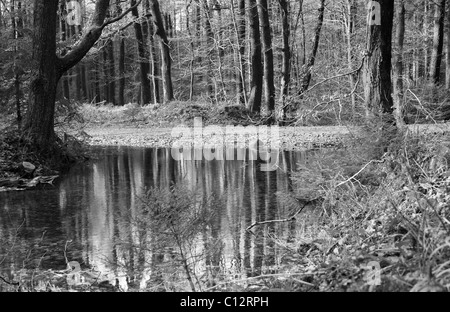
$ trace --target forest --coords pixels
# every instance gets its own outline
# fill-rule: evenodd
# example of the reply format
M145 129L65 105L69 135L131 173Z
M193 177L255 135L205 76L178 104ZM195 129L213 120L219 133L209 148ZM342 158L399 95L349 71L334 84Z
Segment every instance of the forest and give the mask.
M0 291L58 291L68 289L110 291L272 291L449 291L450 179L450 1L444 0L83 0L0 0ZM243 160L193 160L188 157L173 159L174 133L185 134L201 120L208 129L236 126L236 143L241 129L270 129L281 142L271 160L277 163L273 172L263 172L264 160L251 158L252 138L245 132L247 149L222 150L218 145L209 149L233 155L243 151ZM44 231L55 231L54 240L45 241ZM256 151L269 142L256 138ZM33 247L30 237L39 240L39 248ZM108 255L108 261L99 260L102 252ZM206 141L191 144L206 146ZM58 221L44 216L58 216Z

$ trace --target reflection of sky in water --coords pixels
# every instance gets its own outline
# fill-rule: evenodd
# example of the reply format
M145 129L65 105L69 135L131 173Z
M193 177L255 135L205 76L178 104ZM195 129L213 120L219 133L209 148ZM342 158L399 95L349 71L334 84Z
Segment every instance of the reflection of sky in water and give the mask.
M281 152L279 158L279 170L271 172L260 172L258 162L237 160L227 161L176 161L171 158L169 149L110 148L102 151L99 159L88 165L76 167L54 187L47 186L45 190L9 193L0 193L0 271L6 272L23 267L33 268L38 264L35 260L40 258L40 268L45 269L65 269L65 251L69 261L78 261L84 269L91 268L118 278L123 288L126 288L125 277L133 278L143 285L151 273L148 266L153 256L150 250L138 251L130 245L138 245L144 239L151 240L151 231L146 232L146 237L141 237L134 222L119 222L125 218L132 219L136 218L136 210L147 189L154 186L167 187L173 183L200 190L202 194L226 196L223 207L211 207L220 210L206 236L200 233L195 237L194 252L201 254L205 239L211 236L220 247L215 263L230 273L239 273L239 267L258 272L263 264L270 265L274 264L276 253L267 240L262 241L244 231L252 222L285 217L289 213L276 197L276 191L285 192L289 190L289 179L286 173L295 168L296 163L305 158L304 153ZM287 223L276 227L277 235L286 236L291 229ZM196 264L194 270L199 273L205 270L207 264L203 258ZM12 247L15 252L7 253Z

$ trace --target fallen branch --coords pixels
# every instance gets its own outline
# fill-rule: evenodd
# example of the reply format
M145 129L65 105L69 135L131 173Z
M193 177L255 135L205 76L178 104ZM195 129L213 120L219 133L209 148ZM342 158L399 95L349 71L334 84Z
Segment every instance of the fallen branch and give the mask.
M310 275L313 273L279 273L277 274L271 274L261 275L254 277L249 277L244 279L234 280L223 282L211 287L204 290L205 291L209 291L213 289L229 283L235 283L244 282L255 279L264 278L274 277L291 276L299 276ZM295 281L300 283L311 287L315 287L316 285L306 282L301 280L295 279Z
M384 157L388 154L386 153L385 153L382 158L381 160L372 160L365 165L356 173L352 176L346 180L341 182L337 185L336 184L336 188L345 184L349 182L354 179L367 168L370 164L375 163L380 163L384 162Z
M436 123L437 125L437 121L433 118L432 113L427 110L423 105L419 98L417 96L412 90L408 89L406 90L411 93L415 98L418 102L423 110L427 115L427 116L431 118L435 125Z
M285 219L276 220L256 221L248 227L247 226L246 231L248 231L252 229L254 227L258 225L262 225L272 223L283 223L292 221L296 220L296 216L302 212L305 207L313 202L312 200L305 202L301 208L294 214L290 217Z
M366 56L361 60L361 62L360 66L356 69L352 71L347 73L341 74L327 78L326 78L312 86L312 87L304 91L302 95L312 90L316 87L328 81L350 75L357 73L359 73L363 67L365 58ZM355 89L356 91L356 88ZM353 94L353 91L352 92Z
M0 274L0 280L1 280L6 283L6 284L15 286L19 286L21 284L18 282L11 282L7 280L2 276Z

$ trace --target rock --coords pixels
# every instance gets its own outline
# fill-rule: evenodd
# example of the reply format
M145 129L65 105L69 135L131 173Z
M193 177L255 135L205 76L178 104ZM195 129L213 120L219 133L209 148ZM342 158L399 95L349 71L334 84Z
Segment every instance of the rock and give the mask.
M26 173L31 174L36 170L36 166L35 166L32 164L28 162L22 162L22 164L21 164L23 169Z

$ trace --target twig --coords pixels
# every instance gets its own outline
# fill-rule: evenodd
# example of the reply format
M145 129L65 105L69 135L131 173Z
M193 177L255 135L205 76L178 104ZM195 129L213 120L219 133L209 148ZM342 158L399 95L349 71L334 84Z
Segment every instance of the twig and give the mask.
M235 283L244 282L255 279L273 277L280 277L288 275L289 276L298 276L311 275L311 273L280 273L276 274L271 274L261 275L254 277L250 277L242 279L234 280L223 282L211 287L204 290L205 292L209 291L213 289L229 283ZM313 287L317 286L301 280L295 279L297 282Z
M416 99L420 105L421 107L424 111L432 120L435 124L437 124L436 120L433 117L431 113L432 112L427 111L427 110L423 105L419 98L418 98L416 94L409 89L406 90L409 91Z
M312 202L313 201L308 201L304 203L304 204L295 214L290 217L285 219L275 220L257 221L256 220L253 224L246 228L246 231L248 231L254 227L258 225L262 225L272 223L280 223L289 222L295 220L296 220L296 216L301 213L306 206Z
M312 87L304 91L302 95L310 91L316 87L330 80L339 78L350 75L354 74L360 71L363 67L366 56L364 56L359 67L356 69L352 71L347 73L341 74L327 78L326 78L312 86Z
M120 15L114 18L111 18L107 20L103 23L102 28L103 28L113 23L114 23L119 20L126 16L126 15L134 9L137 8L142 1L143 0L139 0L135 5L131 7L126 10Z
M7 280L2 276L0 274L0 280L1 280L6 283L6 284L15 286L19 286L21 284L18 282L11 282Z
M337 185L336 184L336 188L345 184L349 182L354 179L367 168L370 164L375 163L381 163L385 161L384 158L387 154L388 153L385 153L382 158L381 160L372 160L365 165L356 173L352 176L346 180L341 182Z

